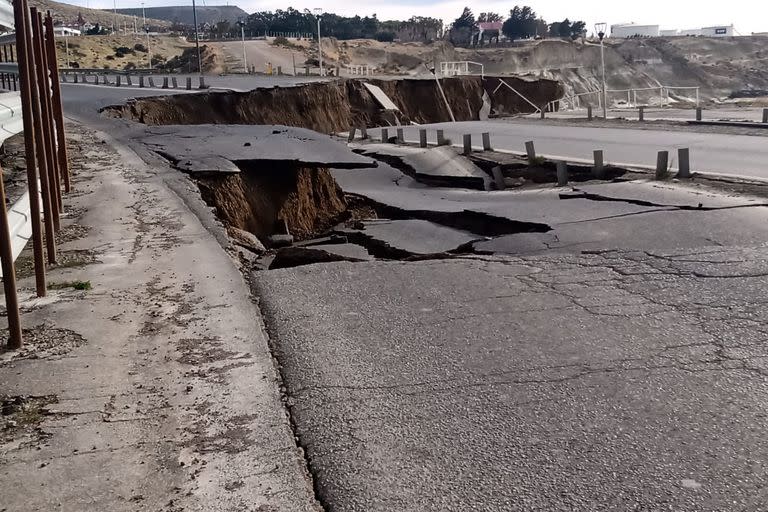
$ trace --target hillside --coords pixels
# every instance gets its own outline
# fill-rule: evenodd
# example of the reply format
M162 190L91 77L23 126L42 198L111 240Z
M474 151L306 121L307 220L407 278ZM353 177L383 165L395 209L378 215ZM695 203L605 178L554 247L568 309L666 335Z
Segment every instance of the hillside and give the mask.
M66 67L118 69L148 68L148 55L146 49L146 35L110 35L70 37L67 42L69 47L69 62L67 66L66 44L63 38L57 38L57 59ZM193 46L184 39L174 36L150 36L150 48L154 66L162 64L172 59L180 57L184 50ZM118 48L124 49L118 52Z
M609 41L606 46L606 75L609 89L656 88L661 85L699 87L704 99L722 99L739 90L768 90L768 36L729 38L679 37ZM455 48L445 41L431 44L411 43L386 43L370 40L336 41L329 39L323 50L325 62L337 64L367 64L391 74L421 74L426 71L425 64L439 68L439 63L445 61L470 61L483 64L486 74L528 74L563 81L568 95L600 90L600 46L589 42L558 40L553 39L520 43L512 47L475 49ZM692 99L695 95L692 91L677 91L678 96ZM659 96L657 91L643 94Z
M197 19L199 24L207 23L212 25L220 21L227 21L231 23L236 23L239 19L248 17L248 13L236 6L198 6L196 7L197 13ZM147 7L145 10L147 16L167 22L186 25L194 25L192 6L166 6L164 7ZM117 9L117 12L133 16L142 16L142 8L126 8L124 9Z
M55 22L61 22L68 26L77 26L78 15L81 14L84 19L87 23L96 24L110 28L116 19L118 26L122 26L126 24L132 28L134 23L134 17L118 14L115 16L111 11L107 11L96 9L91 9L50 0L30 0L30 6L36 7L43 12L50 10L53 16ZM155 29L170 28L170 23L166 21L151 19L148 18L148 24Z

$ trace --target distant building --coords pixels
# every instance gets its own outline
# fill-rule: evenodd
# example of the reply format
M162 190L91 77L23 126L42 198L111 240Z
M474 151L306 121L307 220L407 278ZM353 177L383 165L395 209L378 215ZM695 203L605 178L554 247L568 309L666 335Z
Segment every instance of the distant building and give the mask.
M69 36L78 36L82 34L80 30L62 26L54 26L54 34L56 37Z
M701 36L702 34L702 30L700 29L688 29L684 30L681 30L679 33L680 36Z
M678 36L680 35L680 31L676 29L672 30L661 30L660 32L660 36L665 37L673 37Z
M660 35L660 25L639 25L632 23L626 24L611 25L611 38L657 37Z
M701 29L701 35L709 37L734 37L734 28L733 24L728 26L721 26L705 27Z

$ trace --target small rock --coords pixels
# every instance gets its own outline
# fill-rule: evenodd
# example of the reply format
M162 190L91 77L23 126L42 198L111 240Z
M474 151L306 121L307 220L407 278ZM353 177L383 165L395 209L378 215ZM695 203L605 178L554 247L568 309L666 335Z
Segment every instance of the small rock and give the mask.
M255 253L262 254L266 252L266 248L256 236L249 232L235 227L227 227L227 233L235 244L250 250Z

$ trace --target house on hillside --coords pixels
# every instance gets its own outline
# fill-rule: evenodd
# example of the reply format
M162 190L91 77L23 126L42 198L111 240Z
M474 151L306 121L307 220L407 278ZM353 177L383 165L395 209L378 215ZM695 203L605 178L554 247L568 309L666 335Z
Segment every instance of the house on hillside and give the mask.
M481 46L483 45L486 40L491 44L495 38L497 44L498 43L502 34L502 30L503 22L479 22L476 27L476 32L473 37L474 41Z

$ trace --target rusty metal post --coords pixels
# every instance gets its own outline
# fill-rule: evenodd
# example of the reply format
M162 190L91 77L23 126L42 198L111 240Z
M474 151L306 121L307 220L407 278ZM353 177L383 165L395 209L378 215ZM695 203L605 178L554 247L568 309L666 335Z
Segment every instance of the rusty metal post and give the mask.
M14 0L15 25L17 33L17 54L23 56L19 60L19 70L21 86L22 114L24 129L26 169L30 204L30 221L32 225L32 238L37 297L42 297L46 295L46 283L42 228L40 220L41 216L40 196L35 158L35 126L33 114L33 105L31 81L32 71L32 61L29 57L27 43L29 27L27 19L24 15L26 6L23 0Z
M65 191L70 192L71 188L67 149L66 144L66 133L64 127L64 117L57 59L56 54L55 40L53 20L49 10L45 22L48 59L48 65L51 78L51 86L53 90L53 109L56 131L58 166L64 182Z
M0 169L0 264L3 274L2 278L5 296L8 321L9 336L8 347L12 349L17 349L21 348L22 342L22 335L17 292L15 271L12 252L10 229L8 223L8 215L5 204L5 195L2 174L2 169Z
M58 185L55 154L51 119L50 93L45 55L43 49L42 22L40 14L34 6L30 10L32 23L33 43L32 48L35 52L35 57L37 76L37 85L39 93L41 116L41 131L43 135L43 146L47 169L51 210L55 234L60 230L60 221L59 208L61 203L60 192Z
M43 214L45 229L45 234L48 262L54 265L57 261L54 225L47 159L44 141L44 130L42 130L42 108L39 89L33 85L33 81L37 81L37 54L33 42L31 30L31 18L28 7L27 0L20 0L23 4L23 11L25 19L25 45L30 68L29 83L29 90L31 94L32 116L32 126L37 127L34 131L36 155L39 168L39 174L43 203Z
M6 83L7 74L3 73L0 76L0 82L4 90L10 89L10 79ZM7 50L7 46L3 44L3 52L1 57L0 55L0 59L3 62L9 62L8 57Z

